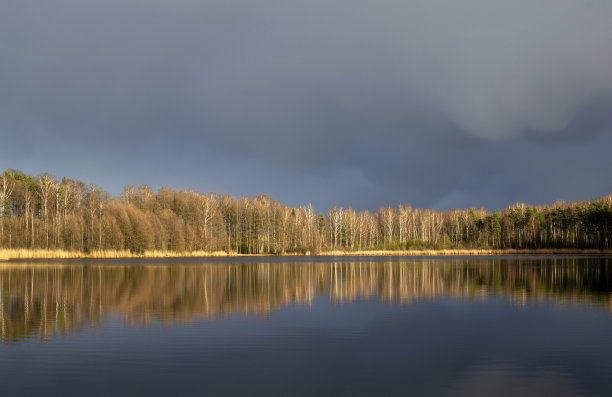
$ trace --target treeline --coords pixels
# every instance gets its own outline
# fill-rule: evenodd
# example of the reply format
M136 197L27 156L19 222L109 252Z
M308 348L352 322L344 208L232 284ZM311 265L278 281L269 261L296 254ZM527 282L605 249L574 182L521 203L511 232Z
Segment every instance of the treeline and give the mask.
M373 212L333 207L325 214L317 214L311 206L291 208L264 195L237 199L228 195L163 188L156 192L146 185L125 187L123 193L114 197L98 186L66 178L59 180L49 173L33 177L16 170L7 170L0 177L0 248L59 249L88 252L98 250L129 250L138 254L148 250L176 251L223 251L252 254L314 253L329 250L415 249L542 248L612 248L610 236L612 228L612 194L593 202L557 203L551 206L531 206L520 203L492 213L484 209L459 209L442 212L403 205L381 208Z

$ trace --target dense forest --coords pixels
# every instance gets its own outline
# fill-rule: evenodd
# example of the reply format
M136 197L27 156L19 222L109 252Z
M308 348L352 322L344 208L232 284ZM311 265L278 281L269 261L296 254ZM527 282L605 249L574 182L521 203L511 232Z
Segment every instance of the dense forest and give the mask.
M513 205L506 209L490 213L484 209L459 209L443 212L400 204L394 207L383 207L373 212L333 207L325 214L317 214L311 206L292 208L263 195L237 199L228 195L162 188L156 192L146 185L125 187L123 193L114 197L98 186L66 178L59 180L51 174L41 174L35 177L16 170L7 170L0 177L0 248L59 249L89 252L97 250L129 250L137 254L149 250L175 251L221 251L251 254L313 253L330 250L414 249L541 248L612 248L612 195L593 201L569 203L559 202L549 206Z

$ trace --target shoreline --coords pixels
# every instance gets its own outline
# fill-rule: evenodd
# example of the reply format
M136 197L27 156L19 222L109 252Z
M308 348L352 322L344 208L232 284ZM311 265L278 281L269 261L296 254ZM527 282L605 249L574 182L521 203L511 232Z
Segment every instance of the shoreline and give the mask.
M337 250L312 253L252 254L242 254L234 252L217 251L213 252L202 251L182 252L158 251L146 251L142 253L133 253L127 250L121 251L109 250L86 252L76 251L32 249L0 249L0 261L5 261L25 259L76 259L87 258L98 259L163 258L204 257L234 257L265 256L278 257L289 256L358 256L362 257L369 256L491 256L514 255L520 256L545 255L612 255L612 250L600 249L472 249L420 250L379 250L347 251Z

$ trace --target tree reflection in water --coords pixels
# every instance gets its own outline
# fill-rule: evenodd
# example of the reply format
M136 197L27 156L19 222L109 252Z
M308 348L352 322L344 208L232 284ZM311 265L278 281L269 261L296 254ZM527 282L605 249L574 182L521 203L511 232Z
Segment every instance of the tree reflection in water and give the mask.
M389 262L269 263L174 265L84 265L8 264L0 265L0 310L2 339L4 343L29 338L46 339L58 333L65 334L98 324L111 315L121 315L128 325L135 324L145 326L155 319L168 323L206 318L211 319L237 313L265 316L288 305L295 304L311 305L316 298L327 296L334 303L351 302L357 299L374 299L390 303L409 304L414 301L448 297L456 299L485 299L492 294L505 297L515 303L523 305L535 300L550 300L560 304L576 303L600 306L612 311L612 277L609 258L454 259Z

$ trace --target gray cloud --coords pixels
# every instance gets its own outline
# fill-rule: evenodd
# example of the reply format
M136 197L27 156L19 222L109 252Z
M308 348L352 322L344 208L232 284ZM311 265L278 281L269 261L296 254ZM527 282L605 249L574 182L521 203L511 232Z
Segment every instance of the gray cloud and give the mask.
M147 183L251 195L265 192L293 205L313 202L321 210L335 203L364 209L400 202L441 208L484 205L497 208L517 200L543 203L561 199L572 200L610 193L612 164L606 157L612 140L612 23L612 3L604 0L498 1L329 1L174 1L114 0L104 1L4 1L0 14L0 130L4 143L0 149L0 165L32 172L50 171L98 182L117 192L124 183Z

